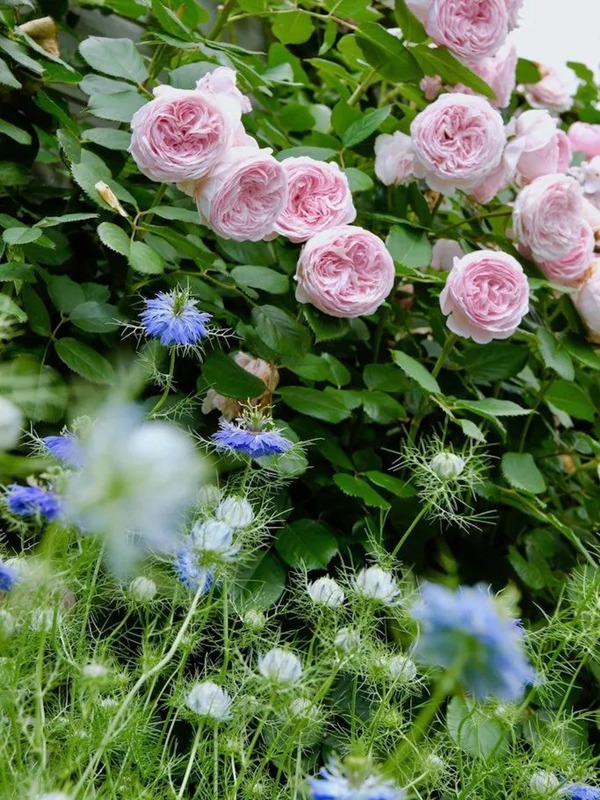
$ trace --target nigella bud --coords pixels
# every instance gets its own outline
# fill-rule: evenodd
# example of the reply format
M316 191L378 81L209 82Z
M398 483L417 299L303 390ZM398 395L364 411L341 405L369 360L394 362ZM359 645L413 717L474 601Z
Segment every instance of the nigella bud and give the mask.
M273 648L258 660L258 670L263 677L277 687L282 688L288 688L298 683L302 676L302 666L300 661L296 655L289 651L278 648Z
M325 576L307 585L307 591L311 599L315 604L329 608L337 608L341 606L346 598L343 590L336 581L329 577Z
M152 600L155 596L157 592L157 588L154 581L143 576L140 576L132 580L129 586L129 591L133 599L141 603L146 603Z
M218 506L215 512L216 519L235 530L249 527L255 518L253 509L247 499L233 496L224 499Z
M458 478L462 473L465 466L465 462L463 458L455 454L448 452L436 454L431 460L430 465L433 472L443 481L449 481Z
M343 627L338 630L334 639L334 646L338 652L345 654L350 654L358 648L360 644L360 636L359 632L347 627Z
M378 567L374 566L361 569L354 580L354 587L357 594L364 598L380 602L386 605L391 605L396 602L397 598L400 593L393 575Z
M387 661L386 665L389 676L394 680L403 683L411 683L417 676L417 668L414 662L406 656L402 655L392 655Z
M218 685L211 681L204 681L194 685L188 694L186 699L186 703L189 709L200 716L222 722L230 719L230 713L231 699L228 693Z
M260 633L264 628L266 624L266 617L262 611L255 609L249 609L245 614L243 618L243 625L254 633Z
M535 795L543 797L547 796L554 795L560 784L559 780L553 773L543 770L539 770L532 775L529 782L530 788Z
M82 675L87 679L92 682L102 681L108 677L109 671L104 665L97 663L87 663L82 670Z
M103 200L114 210L118 212L123 217L127 217L129 216L123 207L112 189L104 181L100 181L95 184L95 188L98 192Z

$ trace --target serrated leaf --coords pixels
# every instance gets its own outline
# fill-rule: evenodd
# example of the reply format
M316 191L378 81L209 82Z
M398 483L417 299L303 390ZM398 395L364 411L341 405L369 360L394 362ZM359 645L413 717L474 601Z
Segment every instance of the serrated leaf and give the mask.
M100 239L103 244L110 249L128 258L131 246L131 241L127 233L114 223L104 222L98 226L97 232Z
M596 408L589 397L580 386L575 383L562 380L557 380L550 386L545 395L545 400L551 403L559 409L564 412L575 418L593 422L596 416Z
M35 75L41 77L44 73L44 68L36 61L30 57L21 45L3 36L0 36L0 50L4 51L8 56L23 67L31 72Z
M314 32L314 27L311 16L305 11L297 9L298 10L285 11L276 15L272 28L272 32L277 39L284 44L300 44L306 42Z
M371 22L367 22L360 25L356 33L356 40L368 63L385 79L394 82L418 84L424 75L422 70L410 51L395 37L379 24Z
M120 325L117 308L109 304L90 300L82 303L74 308L71 312L69 316L70 321L78 328L87 332L98 333L108 333L118 329Z
M54 305L60 312L68 314L77 306L85 302L85 295L80 285L65 275L60 276L50 275L47 280L47 286L49 294Z
M145 243L139 241L135 241L130 245L129 258L129 263L133 270L145 274L161 274L165 268L165 263L161 255Z
M441 389L437 381L426 368L415 359L401 351L391 351L392 357L394 361L405 373L410 378L418 383L425 392L436 394L441 394Z
M318 569L325 569L330 561L338 553L338 542L328 528L321 524L309 519L300 519L283 528L278 534L275 544L276 550L281 557L290 567L309 570Z
M352 475L344 473L338 473L333 476L334 482L343 493L363 501L366 505L379 508L383 510L387 510L391 507L389 503L365 481Z
M265 393L267 387L263 381L245 370L237 364L233 358L220 351L215 351L205 361L202 368L202 375L207 384L221 395L242 400L246 400L259 397Z
M21 89L22 85L13 74L4 60L0 58L0 84L13 89Z
M131 142L131 134L127 131L123 131L110 128L88 128L83 135L83 139L110 150L124 151L128 150Z
M400 498L409 498L415 496L416 492L414 488L409 484L397 477L376 470L363 473L367 478L378 487L385 489Z
M433 76L440 76L445 84L462 84L487 97L493 99L496 95L489 85L480 77L473 72L454 56L444 47L431 48L425 44L420 44L412 50L414 57L426 75Z
M198 211L189 209L181 208L174 206L158 206L152 210L154 215L160 218L172 221L177 221L199 225L199 220Z
M89 113L98 118L117 122L130 123L132 118L136 111L146 104L147 99L135 91L130 90L111 95L101 94L92 95L89 100L88 108Z
M388 117L391 111L391 106L384 106L366 114L359 119L351 123L346 129L342 137L342 143L345 148L350 148L363 141L378 130L383 121Z
M530 409L525 409L512 401L500 400L492 398L486 398L482 400L459 400L454 403L454 407L472 411L483 415L495 417L512 417L530 414Z
M533 494L542 494L546 489L545 479L536 464L532 455L528 453L507 452L502 456L501 469L503 474L508 483L515 488Z
M386 239L386 246L395 261L405 266L417 269L431 266L432 249L425 232L405 225L395 225L390 230Z
M149 76L143 59L135 45L130 39L122 38L114 38L91 36L80 44L79 51L86 62L94 69L105 74L121 78L137 83L143 83Z
M92 383L101 384L111 384L115 378L114 370L109 362L89 346L72 338L66 337L55 341L54 346L58 357L74 372Z
M6 244L13 246L25 245L33 242L40 238L42 232L39 228L17 227L7 228L3 233L2 238Z
M575 372L572 358L550 330L540 327L536 333L538 348L546 366L556 372L559 376L567 381L573 381L575 376Z
M0 119L0 134L3 134L19 144L24 145L29 145L32 141L31 135L27 132L5 120Z
M406 4L405 0L396 0L394 8L396 19L405 39L410 42L417 43L421 42L427 39L428 35L422 24L409 9Z
M252 320L259 336L269 348L279 355L300 355L308 352L310 345L310 336L309 331L287 312L277 307L269 305L254 307L252 313Z
M398 421L406 417L406 411L402 405L394 398L384 392L376 391L364 391L360 394L362 401L362 407L369 418L375 422L381 424L390 424Z

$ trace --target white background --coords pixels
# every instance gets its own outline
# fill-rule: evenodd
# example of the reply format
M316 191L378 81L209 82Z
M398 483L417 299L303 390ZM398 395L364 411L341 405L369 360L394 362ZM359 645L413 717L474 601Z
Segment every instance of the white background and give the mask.
M521 26L512 34L520 56L565 70L567 74L573 74L565 66L566 62L571 60L585 63L599 75L600 71L600 0L525 0L521 17Z

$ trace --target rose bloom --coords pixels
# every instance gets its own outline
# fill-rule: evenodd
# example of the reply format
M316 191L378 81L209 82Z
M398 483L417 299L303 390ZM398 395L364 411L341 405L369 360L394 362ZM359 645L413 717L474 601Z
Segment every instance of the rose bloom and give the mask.
M548 279L562 285L573 286L578 284L584 277L594 257L595 241L593 230L587 222L583 222L578 243L567 255L554 261L538 262L538 266Z
M435 42L446 47L453 53L461 58L480 58L494 55L505 42L508 32L508 14L505 0L434 0L429 8L425 24L426 31Z
M506 0L506 6L508 18L509 31L519 26L519 15L523 5L524 0Z
M279 372L275 365L265 360L240 351L236 354L234 359L237 365L241 367L250 374L262 380L265 385L265 392L259 396L248 400L247 404L258 406L268 403L279 382ZM242 405L240 401L234 398L229 398L219 394L214 389L209 389L202 405L202 411L205 415L216 409L220 411L222 416L226 419L231 420L239 416L242 412Z
M514 333L529 310L529 284L521 266L516 259L505 253L482 249L456 260L440 296L440 306L443 314L449 315L447 323L449 329L460 336L471 339L480 344L485 344L495 339L507 339Z
M414 165L414 156L411 137L397 130L393 135L385 134L379 135L375 142L375 174L384 185L403 184L410 182L414 177L413 173Z
M583 220L589 224L596 235L600 230L600 209L593 204L585 196L583 199L583 210L582 212Z
M434 244L432 249L431 268L436 271L447 271L451 270L455 259L461 259L465 254L461 246L456 240L451 239L440 238Z
M185 90L163 85L153 89L154 99L135 112L131 121L132 133L130 152L142 174L154 181L172 182L201 179L211 171L232 145L235 136L241 126L241 113L248 107L239 99L244 97L237 89L239 97L230 92L216 93L210 86L211 79L209 74L199 81L195 90ZM234 77L229 79L235 84L235 72L228 70ZM221 84L217 75L216 86Z
M415 117L411 125L411 132L415 157L415 175L426 179L431 189L451 195L457 188L467 192L480 184L500 165L506 140L503 121L499 113L491 107L487 99L461 93L443 95Z
M573 300L579 314L588 332L590 341L596 343L600 343L600 274L599 261L595 261L590 275L584 283L580 287Z
M434 76L425 76L420 83L420 88L423 93L426 100L431 101L435 100L438 97L442 90L442 81L440 77L436 75Z
M277 219L275 227L276 232L287 237L292 242L304 242L312 236L324 230L353 222L356 217L356 212L347 178L337 164L320 161L307 157L291 157L280 162L287 178L288 192L287 203Z
M516 47L513 42L506 42L495 55L476 60L472 59L466 60L466 65L487 83L494 92L496 98L490 98L489 102L493 107L501 109L509 105L512 93L516 86L516 69L518 57ZM477 94L473 90L462 85L456 85L455 91L471 94Z
M584 153L588 159L592 159L597 156L600 156L600 125L587 123L578 121L574 123L569 127L568 136L574 150Z
M507 127L507 135L515 137L510 140L505 152L505 158L511 162L522 183L528 183L535 179L544 175L566 172L570 164L572 152L570 143L565 133L557 128L557 121L545 110L529 110L512 120Z
M574 178L564 175L549 175L538 178L519 192L514 205L513 214L514 232L520 243L530 248L534 259L539 262L561 259L575 248L580 238L583 209L583 195L581 187Z
M351 318L371 314L382 304L393 288L395 277L393 260L381 239L363 228L352 226L343 226L320 233L308 240L301 252L295 277L297 281L296 298L301 303L310 303L324 313L334 317Z
M434 0L406 0L406 4L410 11L424 24L427 18L428 13L433 1Z
M596 156L589 161L584 161L578 166L571 169L570 174L577 179L582 187L585 199L589 201L595 208L600 208L600 156Z
M501 191L507 188L514 176L514 172L509 161L503 156L502 160L496 168L486 176L486 177L480 184L469 191L469 195L482 204L487 204Z
M567 112L572 108L574 92L573 88L555 69L542 67L542 78L538 83L525 85L525 96L530 106L534 108L544 108L559 113Z
M221 237L238 241L256 241L276 235L274 229L276 221L286 205L288 192L286 175L282 166L271 154L271 149L257 149L250 147L233 147L207 178L196 186L195 198L201 220Z

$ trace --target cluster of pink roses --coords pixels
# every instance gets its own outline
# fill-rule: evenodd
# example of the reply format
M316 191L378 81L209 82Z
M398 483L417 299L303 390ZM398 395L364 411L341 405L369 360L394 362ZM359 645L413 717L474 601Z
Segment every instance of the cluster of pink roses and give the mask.
M241 241L257 241L281 235L296 243L306 242L300 256L296 276L298 301L311 303L325 313L336 317L353 317L374 312L392 290L395 275L393 261L381 240L369 231L349 225L357 216L347 178L337 164L318 161L308 157L291 157L278 161L267 148L263 148L243 129L242 114L251 111L250 100L236 87L236 71L220 66L203 77L192 91L160 86L154 90L154 98L133 115L130 151L141 172L152 180L176 183L180 189L194 197L201 221L223 238Z

